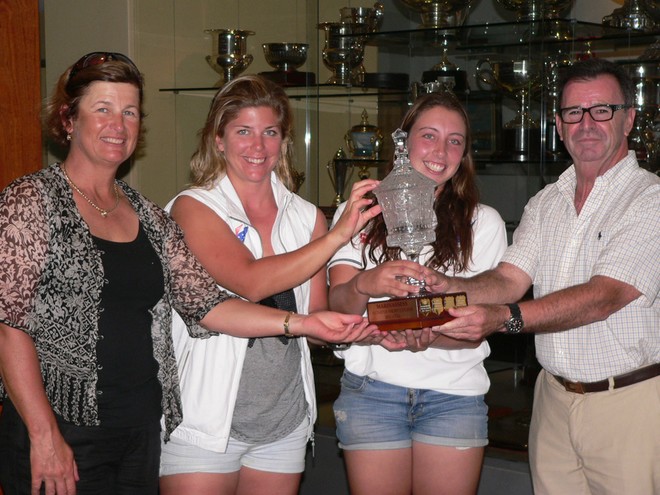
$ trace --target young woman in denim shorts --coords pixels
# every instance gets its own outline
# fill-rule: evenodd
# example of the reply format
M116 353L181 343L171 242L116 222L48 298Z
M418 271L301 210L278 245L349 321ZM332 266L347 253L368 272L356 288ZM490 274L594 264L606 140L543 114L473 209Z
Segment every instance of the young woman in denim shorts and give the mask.
M477 489L487 436L487 407L483 398L489 387L489 380L482 363L490 351L487 341L476 343L456 341L427 329L392 331L384 338L373 338L336 353L346 361L341 393L334 406L338 438L343 449L352 494L474 494ZM381 215L373 219L355 239L336 253L329 265L330 307L349 313L364 314L368 302L407 295L414 291L405 281L406 277L423 278L432 286L435 272L461 276L470 276L495 266L506 248L505 224L494 209L479 203L472 156L469 122L464 108L451 92L427 94L417 99L404 118L401 127L408 135L409 157L413 168L438 183L434 208L438 222L435 242L425 247L419 259L422 265L406 260L400 249L386 246L386 227Z

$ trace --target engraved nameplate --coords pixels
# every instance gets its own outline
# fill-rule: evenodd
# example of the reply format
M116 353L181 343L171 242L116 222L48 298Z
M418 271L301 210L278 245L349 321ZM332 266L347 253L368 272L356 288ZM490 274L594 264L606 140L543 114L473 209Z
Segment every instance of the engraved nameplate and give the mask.
M383 301L368 303L367 310L369 322L378 326L380 330L387 331L393 330L416 329L440 325L452 319L446 310L455 307L468 306L467 295L464 291L456 293L446 293L428 294L405 298L395 298Z

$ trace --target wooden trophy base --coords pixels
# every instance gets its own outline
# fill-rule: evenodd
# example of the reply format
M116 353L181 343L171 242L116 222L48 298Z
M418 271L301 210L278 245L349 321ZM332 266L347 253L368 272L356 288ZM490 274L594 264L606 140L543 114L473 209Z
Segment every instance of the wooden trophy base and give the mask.
M440 325L452 319L446 309L454 307L462 307L468 305L466 292L458 292L456 293L445 293L427 294L404 298L395 298L383 301L367 303L368 319L370 323L376 324L381 331L395 331L409 329L417 329Z

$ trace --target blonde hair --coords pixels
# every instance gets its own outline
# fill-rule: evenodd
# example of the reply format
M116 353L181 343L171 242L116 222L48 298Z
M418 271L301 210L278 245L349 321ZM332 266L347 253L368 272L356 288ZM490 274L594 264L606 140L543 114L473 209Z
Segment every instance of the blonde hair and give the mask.
M245 75L232 80L221 88L214 97L204 126L200 133L199 146L192 156L190 164L192 182L193 186L208 188L218 179L226 174L227 164L225 156L217 147L216 136L223 137L227 124L236 118L242 109L254 107L269 107L277 114L282 140L280 156L275 169L276 176L292 191L295 186L292 170L293 142L293 122L292 113L288 97L283 89L274 83L258 75Z

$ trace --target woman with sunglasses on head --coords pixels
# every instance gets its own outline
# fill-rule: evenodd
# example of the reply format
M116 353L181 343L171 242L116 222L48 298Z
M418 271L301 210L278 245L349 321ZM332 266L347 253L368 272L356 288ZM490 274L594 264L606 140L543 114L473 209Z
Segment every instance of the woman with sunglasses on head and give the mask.
M243 337L307 335L321 341L341 342L364 338L374 330L364 319L325 311L307 316L246 302L220 289L186 246L180 229L163 210L114 177L120 165L131 157L141 137L143 78L136 66L124 54L91 52L63 73L45 108L45 127L53 140L67 149L65 160L12 182L0 195L0 396L5 396L0 425L0 486L6 495L44 492L48 494L157 494L162 418L166 441L182 417L171 330L172 308L178 312L192 336L204 338L222 332Z
M377 180L363 180L354 185L344 214L329 233L326 218L318 208L294 193L292 177L293 117L288 98L283 88L257 75L245 75L226 84L214 97L200 139L200 143L191 160L193 186L179 194L167 207L184 231L188 245L219 285L252 301L304 313L327 309L326 263L335 251L350 240L369 219L380 213L380 207L366 208L372 201L363 197L377 186ZM175 317L173 332L180 370L184 420L162 448L160 495L191 493L296 495L304 468L306 448L317 415L310 353L306 339L283 340L274 338L245 339L230 335L204 340L189 338L180 319Z

